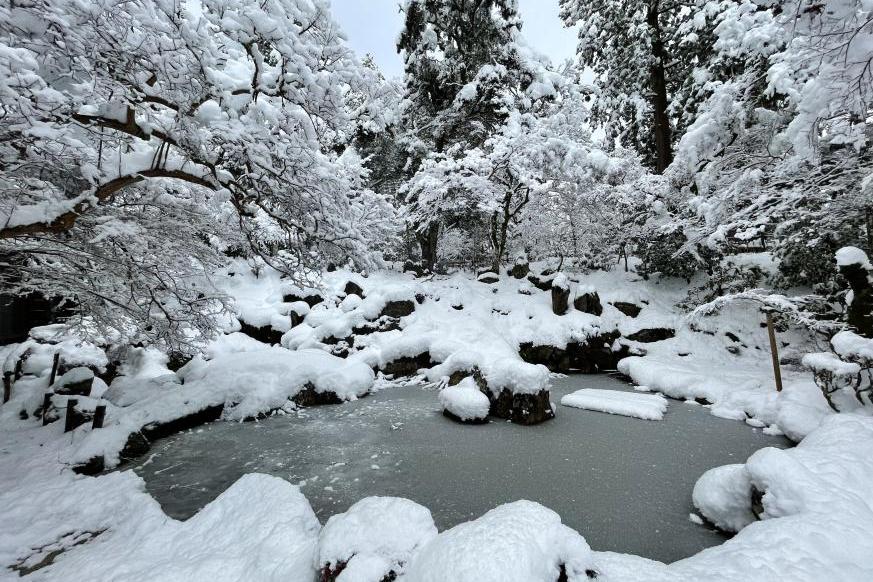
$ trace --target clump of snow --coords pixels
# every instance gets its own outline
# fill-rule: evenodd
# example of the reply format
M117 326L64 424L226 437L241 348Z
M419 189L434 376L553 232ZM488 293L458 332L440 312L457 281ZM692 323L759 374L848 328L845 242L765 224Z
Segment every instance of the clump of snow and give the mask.
M692 500L695 506L709 521L722 530L736 532L756 520L750 506L751 502L752 485L744 464L732 464L711 469L702 475L695 485L692 495Z
M873 362L873 340L861 336L851 331L842 331L831 337L831 344L834 350L839 356L850 359Z
M840 359L836 354L829 352L816 353L806 354L802 360L803 365L816 372L828 372L836 376L856 376L860 371L860 365L853 362L846 362Z
M427 544L415 555L402 580L406 582L551 582L558 580L561 567L565 568L568 582L588 581L586 570L594 569L592 552L582 536L562 523L558 514L533 501L518 501L497 507L476 520L461 524L442 533Z
M866 253L862 250L853 246L846 246L848 247L843 247L836 251L835 256L837 264L840 267L855 265L859 265L863 268L869 270L873 270Z
M552 287L560 289L570 289L570 281L566 274L561 272L556 275L552 281Z
M561 405L572 407L633 417L648 420L662 420L668 406L666 398L659 394L641 394L614 390L592 389L581 389L561 398Z
M231 354L209 361L206 366L183 367L179 372L187 387L220 396L223 401L233 406L225 414L225 418L242 419L279 407L310 383L317 392L333 392L342 400L354 399L367 393L375 379L372 369L360 362L349 362L320 350L307 350L291 351L276 347L261 350Z
M65 373L57 379L54 385L55 388L61 388L68 385L80 383L93 380L94 376L93 371L85 367L75 367Z
M443 409L464 421L481 420L487 418L490 406L490 402L487 396L480 391L473 377L466 377L456 385L447 387L440 392L439 399Z
M339 580L381 580L391 572L398 574L416 551L438 534L429 509L407 499L392 497L367 497L352 505L346 512L330 517L319 535L317 557L317 567L334 569L347 562ZM354 576L359 570L361 574L366 572L368 576Z

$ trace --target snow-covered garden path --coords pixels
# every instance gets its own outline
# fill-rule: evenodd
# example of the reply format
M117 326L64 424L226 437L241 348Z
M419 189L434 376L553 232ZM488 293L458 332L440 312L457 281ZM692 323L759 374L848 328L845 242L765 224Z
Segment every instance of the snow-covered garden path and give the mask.
M172 517L187 518L247 472L271 473L299 485L322 522L367 495L393 495L412 499L431 509L440 530L475 518L499 504L521 499L535 500L558 512L566 524L580 532L594 549L628 552L669 562L722 542L724 537L690 521L692 487L700 475L711 467L744 461L753 451L766 446L787 446L787 440L766 435L739 422L714 418L700 406L673 401L662 422L651 423L629 418L561 407L555 420L533 428L502 422L476 426L458 425L441 416L436 390L415 386L391 387L364 399L338 406L311 408L287 417L268 419L257 424L218 423L159 442L135 470L145 479L149 490ZM584 387L630 390L624 383L612 377L584 375L553 380L552 398L555 403L564 395Z

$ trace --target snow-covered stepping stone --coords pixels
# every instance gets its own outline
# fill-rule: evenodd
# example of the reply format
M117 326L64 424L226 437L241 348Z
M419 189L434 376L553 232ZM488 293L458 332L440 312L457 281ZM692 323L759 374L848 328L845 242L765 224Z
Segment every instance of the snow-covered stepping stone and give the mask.
M620 391L597 389L582 389L564 396L561 400L562 405L572 407L633 417L648 420L661 420L668 407L666 398L659 394L644 394Z

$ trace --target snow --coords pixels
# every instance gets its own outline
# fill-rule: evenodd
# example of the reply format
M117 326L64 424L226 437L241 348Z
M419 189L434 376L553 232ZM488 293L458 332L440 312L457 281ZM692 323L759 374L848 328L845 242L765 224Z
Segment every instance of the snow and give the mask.
M54 387L58 388L73 384L84 382L89 380L93 380L95 374L89 368L83 367L76 367L65 373L56 380Z
M742 464L734 464L717 467L707 472L697 481L692 494L692 500L695 506L701 513L705 517L717 527L725 531L736 532L755 521L755 517L750 508L751 491L752 487L748 474Z
M873 362L873 340L861 336L851 331L841 331L833 336L830 340L834 350L841 357L868 362Z
M487 417L490 406L490 402L487 396L480 391L473 377L467 377L455 386L446 387L440 393L439 398L442 408L462 420L481 420Z
M320 570L326 567L333 569L342 564L348 562L339 579L344 582L359 580L379 581L391 571L399 573L415 552L438 534L429 509L407 499L392 497L367 497L352 505L346 512L330 517L319 534L317 563ZM354 575L357 570L368 573L367 577Z
M802 360L803 365L817 372L828 372L837 376L856 376L860 371L860 365L852 362L844 362L836 355L830 352L819 352L805 355Z
M639 418L647 420L662 420L668 406L666 398L659 394L642 394L599 389L582 389L562 397L561 404L566 406Z
M561 523L559 515L535 502L518 501L497 507L476 520L462 524L443 532L427 544L415 555L404 576L399 579L405 582L520 582L553 582L558 579L560 566L565 566L569 582L580 582L588 579L585 571L594 568L592 552L582 536Z
M850 246L843 247L836 251L835 257L838 266L841 267L853 265L859 265L863 268L869 270L873 270L866 253L862 250L856 247Z

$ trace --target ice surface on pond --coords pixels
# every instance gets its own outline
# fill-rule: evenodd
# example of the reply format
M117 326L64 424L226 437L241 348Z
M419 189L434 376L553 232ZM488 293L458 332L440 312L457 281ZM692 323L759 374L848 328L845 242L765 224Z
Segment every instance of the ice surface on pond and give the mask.
M157 443L135 469L146 479L147 487L172 517L187 518L244 474L256 471L274 474L300 485L322 523L367 495L408 497L430 509L440 531L478 517L499 504L525 499L536 501L560 513L563 522L583 535L593 549L632 553L669 562L722 542L724 537L688 519L694 482L710 467L743 462L753 451L766 446L788 446L786 439L766 435L739 422L712 417L705 408L674 401L660 423L582 410L559 409L555 419L531 428L497 420L483 425L460 425L442 416L436 388L409 386L389 388L363 399L342 405L308 408L294 414L255 423L219 422ZM553 381L552 401L584 387L631 391L631 387L609 376L574 376Z

